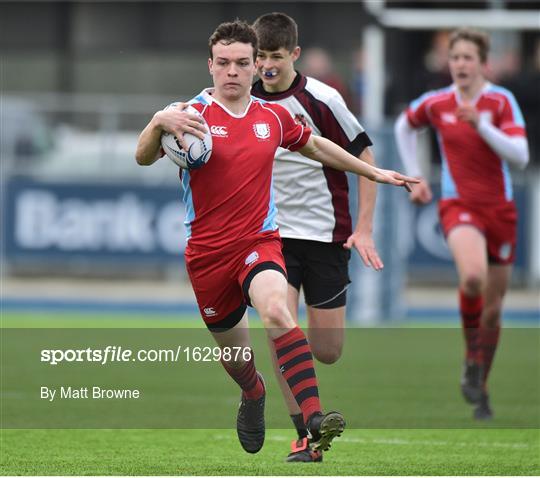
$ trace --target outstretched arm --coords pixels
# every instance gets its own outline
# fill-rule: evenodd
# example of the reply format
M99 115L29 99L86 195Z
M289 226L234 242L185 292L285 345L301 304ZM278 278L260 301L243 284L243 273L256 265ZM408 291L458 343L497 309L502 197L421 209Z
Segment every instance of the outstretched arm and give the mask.
M398 118L394 126L394 130L398 151L407 174L418 178L419 182L413 186L410 196L410 200L417 204L428 204L433 198L432 192L428 182L423 177L417 159L417 133L409 124L406 116L403 112Z
M168 108L157 112L141 133L138 140L136 152L136 160L139 165L152 165L160 156L160 140L162 132L168 132L175 135L181 146L185 148L183 137L183 133L191 133L203 140L206 129L202 122L201 118L196 115L182 111L187 107L187 103L179 103L174 107Z
M298 150L304 156L338 170L351 172L365 177L376 182L389 184L398 186L402 186L410 190L409 183L417 183L418 179L403 175L395 171L377 168L362 161L331 141L323 137L311 135L305 146Z
M363 262L366 267L372 267L376 270L381 270L384 265L378 254L373 238L372 232L373 226L373 215L375 207L377 187L375 183L362 176L358 176L358 212L355 229L344 244L345 249L356 248ZM366 147L359 156L359 159L373 166L375 165L374 157L369 147Z

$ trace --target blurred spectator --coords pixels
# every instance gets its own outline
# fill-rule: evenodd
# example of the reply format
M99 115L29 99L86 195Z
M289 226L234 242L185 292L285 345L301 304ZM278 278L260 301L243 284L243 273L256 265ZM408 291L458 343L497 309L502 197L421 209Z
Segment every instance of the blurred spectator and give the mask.
M414 96L418 96L421 92L438 89L446 86L452 82L448 67L449 31L438 31L433 34L429 48L425 54L423 60L424 69L416 72L414 84L416 90Z
M452 83L452 78L449 71L448 64L449 37L450 33L447 31L436 31L432 36L429 48L425 53L423 59L423 69L416 71L414 78L414 96L418 96L422 93L426 91L436 90L447 86ZM438 142L434 131L431 128L426 134L425 138L427 150L429 154L430 161L435 164L439 164L441 155Z
M514 68L504 70L499 82L503 86L511 90L514 94L521 107L527 126L527 134L529 141L531 163L537 166L540 166L540 55L540 37L536 41L532 56L522 69L518 59L517 66L512 63L506 66L514 66Z
M352 74L351 88L352 92L352 99L351 110L356 114L360 116L363 114L363 100L365 89L365 73L364 69L365 65L365 54L363 49L361 47L353 51L352 62L353 69Z
M493 82L499 84L517 76L520 71L522 66L520 56L516 50L511 49L503 52L490 58L488 75L488 79Z
M319 80L336 89L342 96L347 106L352 109L351 95L349 90L344 82L336 72L331 57L327 51L318 47L312 47L304 50L301 57L301 70L304 75L312 77Z

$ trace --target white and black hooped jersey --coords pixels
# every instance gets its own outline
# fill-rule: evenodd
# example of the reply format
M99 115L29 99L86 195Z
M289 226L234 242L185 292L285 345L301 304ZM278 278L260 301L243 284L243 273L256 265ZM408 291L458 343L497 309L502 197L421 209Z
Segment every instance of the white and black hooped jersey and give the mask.
M275 202L278 209L277 220L281 236L286 238L305 239L323 242L341 242L346 240L353 230L349 211L348 188L346 173L328 167L307 158L298 153L279 148L277 152L273 172L273 183L275 194ZM335 89L313 78L304 76L298 73L290 88L286 92L276 93L266 93L259 79L252 87L252 95L261 99L279 104L286 108L298 121L311 128L313 134L326 137L357 157L367 146L372 144L367 134L352 113L348 110L342 97Z

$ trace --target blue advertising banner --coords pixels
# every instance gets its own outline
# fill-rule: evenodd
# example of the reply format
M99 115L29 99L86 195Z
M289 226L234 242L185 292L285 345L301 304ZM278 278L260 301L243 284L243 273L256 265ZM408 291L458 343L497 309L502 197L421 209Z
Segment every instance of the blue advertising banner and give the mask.
M151 186L116 184L43 182L20 178L12 178L6 185L3 208L5 253L8 258L41 259L55 259L83 257L95 260L164 260L180 256L185 249L184 207L179 186Z
M144 261L165 262L173 258L181 258L185 247L185 229L183 223L185 212L180 186L170 185L150 186L107 183L71 183L38 181L25 178L11 178L6 185L2 211L4 252L8 259L26 259L55 260L80 257L97 261ZM390 231L378 243L386 262L390 261L390 253L381 244L389 241L393 249L397 245L407 259L408 273L413 275L424 270L453 271L454 267L438 221L436 201L425 207L414 207L407 201L398 200L396 213L400 223L404 225L398 238ZM515 267L517 271L526 271L528 250L526 228L528 213L527 189L523 186L513 189L520 215L518 231L518 246ZM382 190L378 201L381 205L387 190ZM387 214L381 214L386 220L392 222ZM434 194L438 195L438 188L434 184Z

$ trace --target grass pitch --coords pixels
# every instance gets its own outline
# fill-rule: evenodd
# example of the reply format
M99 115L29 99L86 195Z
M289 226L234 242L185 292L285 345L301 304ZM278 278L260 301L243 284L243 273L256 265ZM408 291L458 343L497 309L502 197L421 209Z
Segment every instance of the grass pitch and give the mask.
M350 425L325 456L322 464L288 464L284 462L293 434L292 430L275 427L268 430L264 448L257 455L249 455L241 449L234 429L201 427L197 429L3 429L0 433L0 475L527 475L540 475L540 410L538 346L539 330L504 331L491 382L495 419L488 424L472 422L470 407L464 404L457 391L460 368L461 344L458 331L432 330L427 341L425 331L403 333L398 329L377 331L347 330L345 354L338 364L330 367L318 366L323 403L339 403ZM201 323L195 318L180 322L169 317L141 318L133 317L78 315L44 316L2 313L2 327L162 327L197 326ZM286 411L272 380L270 378L267 420L286 415ZM215 384L202 382L191 391L195 398L222 393ZM359 381L348 391L340 393L340 385L354 380ZM235 415L237 407L227 401L226 413ZM260 353L258 363L268 369L267 356ZM432 404L429 408L414 407L425 402ZM188 416L192 411L188 408L182 411ZM230 388L236 398L234 383Z
M290 430L269 430L264 448L256 456L243 453L233 430L5 430L2 435L2 474L15 475L334 475L538 475L540 454L538 430L485 430L348 430L324 456L324 463L298 464L283 463L291 436Z

